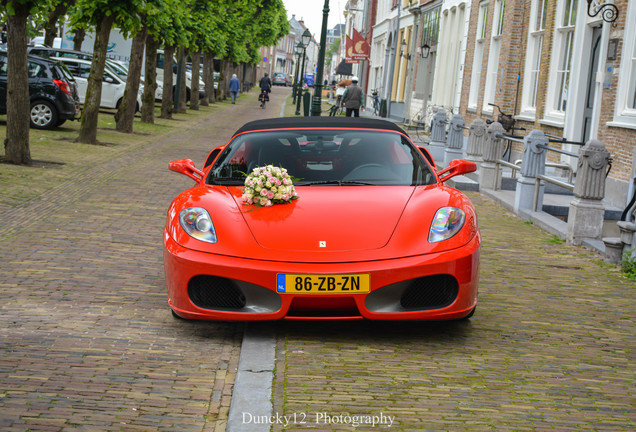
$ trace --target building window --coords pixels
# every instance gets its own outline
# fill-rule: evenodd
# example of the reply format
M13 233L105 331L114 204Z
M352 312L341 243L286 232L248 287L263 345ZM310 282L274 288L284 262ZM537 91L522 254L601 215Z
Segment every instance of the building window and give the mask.
M476 40L474 54L472 69L470 88L468 104L468 109L476 110L477 106L481 81L481 75L483 52L486 39L486 29L488 21L489 2L481 2L479 8L479 12L476 36Z
M630 72L627 109L631 109L636 110L636 43L634 43L634 37L632 37L632 48L631 59L628 59L628 65Z
M505 0L496 0L494 10L493 26L491 34L490 49L488 60L486 83L484 94L484 100L483 111L487 113L492 113L493 109L489 104L495 104L495 96L498 80L499 60L503 30L505 11Z
M441 8L439 6L422 14L422 35L420 47L426 44L431 48L436 47L439 35L439 31L440 15Z
M561 123L565 117L568 102L571 70L571 65L578 0L560 0L557 5L556 27L554 39L553 62L549 79L549 86L546 110L546 115L550 121Z
M620 72L617 93L614 120L608 125L636 129L636 2L629 2L626 16L622 52L622 58L620 66Z
M522 100L522 113L534 117L536 110L537 91L539 80L541 61L541 55L545 29L548 0L533 0L531 12L525 71L525 76Z

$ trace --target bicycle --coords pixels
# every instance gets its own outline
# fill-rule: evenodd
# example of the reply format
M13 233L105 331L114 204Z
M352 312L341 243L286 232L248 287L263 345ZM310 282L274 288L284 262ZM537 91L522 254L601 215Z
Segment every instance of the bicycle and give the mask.
M510 114L505 114L498 105L492 103L488 103L488 105L493 106L497 108L499 113L497 120L502 126L506 132L505 136L512 138L522 139L524 136L515 135L514 132L516 130L521 131L525 131L526 129L522 127L515 127L516 119ZM512 141L507 140L506 148L503 153L502 158L506 158L506 154L509 161L512 150ZM492 124L494 120L485 120L488 125Z
M329 116L338 116L342 115L341 101L342 97L343 96L339 95L338 96L335 103L329 110Z
M372 90L372 102L374 115L379 115L380 109L380 104L378 94L378 90L376 89L377 90Z
M411 119L411 123L416 135L419 142L426 142L430 133L430 123L426 121L426 120L423 116L423 109L420 109Z
M261 92L259 95L259 101L261 102L260 107L264 109L265 109L266 103L269 99L267 90L261 90Z
M522 127L515 127L516 121L512 114L507 114L503 113L499 106L492 103L488 103L488 105L493 106L497 108L499 112L497 120L502 126L506 132L511 133L511 131L517 130L521 131L525 131L526 129ZM513 135L515 134L510 134L509 137L519 138L523 137ZM486 120L486 124L492 124L494 120Z

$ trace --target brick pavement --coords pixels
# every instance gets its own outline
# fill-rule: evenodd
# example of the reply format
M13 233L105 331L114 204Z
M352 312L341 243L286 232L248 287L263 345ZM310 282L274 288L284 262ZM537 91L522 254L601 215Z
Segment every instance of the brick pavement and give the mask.
M268 110L259 109L254 91L235 104L213 109L195 127L179 129L159 139L126 148L104 148L113 154L110 160L71 174L67 182L19 207L0 211L0 292L3 301L0 310L0 430L119 430L224 431L238 362L243 324L192 322L173 319L168 307L163 276L161 232L170 200L192 182L184 176L167 171L168 161L188 157L201 166L210 148L223 143L246 120L279 115L284 92L275 92Z
M287 428L275 423L273 431L311 429L328 431L388 429L389 417L393 419L391 430L430 430L449 431L482 430L586 430L631 431L636 429L635 366L636 328L634 321L635 284L623 278L615 267L604 266L599 256L579 248L567 246L535 227L524 222L478 194L471 192L470 196L477 208L483 239L480 298L475 316L468 322L422 323L345 322L341 323L280 323L274 394L274 412L291 420ZM369 416L383 416L384 422L374 428L362 422ZM354 419L360 423L357 428L351 426Z
M112 160L73 175L66 183L21 207L0 212L0 292L4 300L0 309L0 430L224 430L239 356L242 324L175 321L167 309L161 262L161 229L167 204L190 180L167 171L167 161L189 156L200 166L210 146L222 142L247 118L278 115L278 99L265 110L258 109L252 94L237 104L212 112L198 126L176 132L159 140L115 153ZM622 279L615 268L603 266L599 256L555 242L553 237L523 222L478 194L470 194L478 210L484 240L479 308L471 321L454 323L277 323L277 359L273 398L275 414L291 416L291 426L274 425L274 431L300 429L361 431L383 429L391 419L391 430L635 430L636 416L634 392L634 283ZM382 424L374 428L362 423L354 428L349 414L381 416Z

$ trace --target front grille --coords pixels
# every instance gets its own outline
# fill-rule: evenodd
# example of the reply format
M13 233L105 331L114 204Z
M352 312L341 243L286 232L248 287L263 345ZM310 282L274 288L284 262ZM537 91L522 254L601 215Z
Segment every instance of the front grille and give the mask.
M349 297L317 296L298 296L293 299L289 309L287 315L291 317L361 317L360 313L353 298Z
M400 297L400 303L403 308L408 309L436 309L445 307L451 305L455 300L458 294L458 284L455 278L449 275L436 275L432 276L424 277L413 280Z
M242 291L231 280L220 277L204 275L200 275L192 278L188 285L188 292L191 302L200 308L209 309L242 309L246 304L246 298Z

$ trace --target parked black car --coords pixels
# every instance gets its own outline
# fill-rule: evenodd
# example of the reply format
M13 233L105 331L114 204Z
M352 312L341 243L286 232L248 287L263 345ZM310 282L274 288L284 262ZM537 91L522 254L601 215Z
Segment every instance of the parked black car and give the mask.
M39 129L51 129L61 125L67 120L79 119L80 113L80 106L76 83L73 77L65 66L57 61L29 55L28 60L29 91L30 99L30 121L31 127ZM7 51L0 51L0 114L6 114L7 106Z

